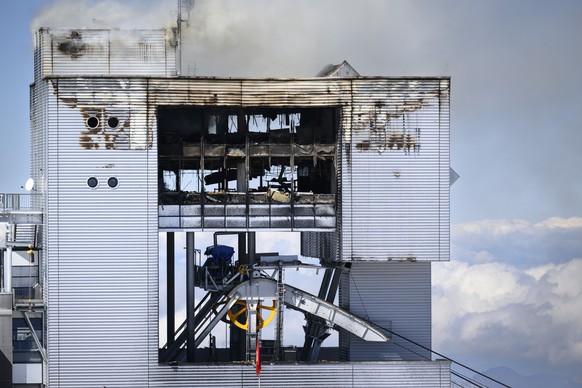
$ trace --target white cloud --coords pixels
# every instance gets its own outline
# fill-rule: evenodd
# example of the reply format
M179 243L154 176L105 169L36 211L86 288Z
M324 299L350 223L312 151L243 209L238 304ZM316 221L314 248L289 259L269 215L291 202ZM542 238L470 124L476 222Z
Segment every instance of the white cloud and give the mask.
M552 218L538 223L520 221L492 220L460 225L453 228L453 244L456 248L450 262L433 264L433 347L442 353L489 367L505 364L530 373L541 371L575 374L582 368L582 253L580 240L582 225L581 218ZM547 247L554 247L555 261L545 259L540 265L539 254L552 256ZM489 251L496 251L494 257Z
M482 220L480 221L460 224L453 226L453 233L460 235L465 235L486 234L496 236L501 236L525 230L532 225L527 220Z
M537 228L554 229L561 229L582 228L582 217L573 217L565 219L558 217L553 217L533 225Z
M495 260L495 259L494 255L489 252L485 250L479 250L481 251L476 252L474 258L476 263L482 263L491 262Z
M554 217L537 223L530 222L523 220L484 220L454 225L451 231L451 250L453 260L460 260L472 263L490 262L494 260L529 268L551 262L562 263L580 255L582 251L582 217L560 218Z

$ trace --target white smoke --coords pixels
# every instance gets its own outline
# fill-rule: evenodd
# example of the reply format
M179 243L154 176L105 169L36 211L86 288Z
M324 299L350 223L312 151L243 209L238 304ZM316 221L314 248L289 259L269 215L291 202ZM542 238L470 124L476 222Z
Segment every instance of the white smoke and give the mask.
M364 75L401 75L412 75L426 73L427 69L442 68L442 62L426 61L426 57L439 50L435 43L434 30L440 28L442 9L435 4L404 1L346 0L276 0L198 0L192 12L190 24L185 34L184 47L184 69L193 63L198 75L269 77L313 77L328 63L341 63L344 59L351 63L357 71Z
M419 7L405 2L392 3L369 0L354 1L322 0L316 2L304 0L283 0L275 2L267 0L197 0L182 31L182 67L184 75L263 77L313 77L328 63L339 63L346 59L361 73L366 74L388 63L404 63L404 58L391 58L389 47L397 47L407 53L425 44L428 39L427 28L413 30L412 22L428 25L431 19L426 11L419 11ZM177 0L125 0L55 0L43 8L30 25L33 32L40 27L85 28L155 28L176 26L178 11ZM414 66L407 65L408 75L418 72L418 65L426 62L410 61ZM407 36L407 45L402 45L400 34ZM371 69L359 70L361 64L367 64Z

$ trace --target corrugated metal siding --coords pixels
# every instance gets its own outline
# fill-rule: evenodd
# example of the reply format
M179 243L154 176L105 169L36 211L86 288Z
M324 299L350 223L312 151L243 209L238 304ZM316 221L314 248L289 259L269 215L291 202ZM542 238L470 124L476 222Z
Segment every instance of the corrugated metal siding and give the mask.
M158 256L157 199L157 151L154 143L144 147L144 132L153 125L146 115L145 81L127 83L130 99L112 94L100 96L99 90L117 90L118 84L112 80L95 80L91 82L61 80L54 83L48 102L47 151L46 255L48 272L48 310L47 314L49 366L49 382L51 387L147 385L149 365L157 362L157 260ZM127 115L131 142L135 141L138 146L126 145L109 149L106 145L104 121L91 140L87 140L86 109L94 109L104 117L110 112ZM69 99L71 89L83 89L92 91L86 101ZM87 179L92 176L99 179L99 186L94 189L87 187ZM107 183L109 177L119 178L119 187L110 189Z
M34 179L34 190L38 195L34 195L32 205L38 209L44 209L45 207L47 152L46 142L48 119L47 113L48 83L41 81L38 76L38 72L40 65L41 51L41 47L37 47L34 56L35 81L30 88L30 158L31 162L30 169L30 177ZM43 297L45 305L48 303L48 293L46 289L47 270L46 261L46 249L39 250L39 281L43 290ZM42 227L40 235L40 244L45 245L47 227ZM48 385L48 368L43 367L43 384ZM46 329L46 321L44 321L44 337L46 342L50 335Z
M30 176L34 179L34 190L39 193L44 193L46 187L45 176L46 150L46 133L45 129L47 120L46 104L47 94L47 84L42 82L37 82L30 88L31 110L31 129L30 136L31 144L30 148L31 156ZM40 202L31 204L36 208L42 209L43 196L33 196L33 200Z
M376 80L372 82L364 80L353 80L353 101L352 110L345 110L342 158L342 251L344 260L448 260L449 210L449 131L448 108L448 80L432 79Z
M435 261L449 259L449 232L450 228L449 189L449 79L365 79L345 80L337 90L351 99L338 101L342 106L338 167L338 214L337 227L342 237L341 260L402 260ZM324 247L329 245L328 234L309 233L302 236L303 255L319 257L330 256Z
M176 56L175 47L170 43L174 38L171 31L161 29L155 30L65 29L51 29L45 28L37 31L37 46L43 48L40 63L40 77L53 76L88 75L129 75L152 76L167 76L176 75Z
M377 262L356 262L342 278L340 286L340 306L359 316L363 317L378 325L430 348L431 340L431 263L421 262L412 263L402 262L381 263ZM394 336L386 343L368 343L351 335L340 331L340 353L350 361L391 360L423 360L432 358L430 352L413 345L407 341Z
M180 79L171 78L167 79L152 79L150 82L152 105L179 105L183 104L215 106L232 106L255 107L265 106L280 107L311 107L340 106L349 104L350 98L350 84L346 80L296 79L224 79L204 78Z
M151 371L151 387L189 387L196 386L207 387L211 386L232 387L341 387L450 387L450 364L447 360L433 362L389 362L367 363L346 363L274 365L263 364L260 379L255 375L255 368L249 365L237 366L232 365L210 366L159 367Z
M167 30L111 30L110 47L111 53L110 74L137 75L156 75L160 76L176 74L176 62L175 51L167 42L174 37L168 36L172 32Z
M338 234L337 232L301 232L301 255L309 257L319 258L326 261L338 261L340 256L338 249L339 249Z
M35 73L34 82L30 88L30 119L31 133L30 137L31 165L31 176L35 182L35 189L40 193L44 193L45 189L46 155L46 128L48 119L47 112L48 84L42 81L40 77L42 62L42 56L45 49L43 40L39 39L37 34L36 41L36 48L34 54L34 65Z

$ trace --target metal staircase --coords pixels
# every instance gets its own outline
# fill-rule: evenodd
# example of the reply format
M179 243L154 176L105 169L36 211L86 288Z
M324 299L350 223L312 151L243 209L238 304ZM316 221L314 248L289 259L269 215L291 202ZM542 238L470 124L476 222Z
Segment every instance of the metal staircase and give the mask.
M195 309L195 313L193 319L195 338L205 338L197 335L209 325L216 313L214 307L222 303L226 300L225 296L225 292L220 291L218 292L208 292L202 300L198 304ZM160 349L159 358L161 362L184 361L186 358L186 351L188 336L188 329L187 325L188 319L186 319L175 332L174 339L168 339L167 343Z
M28 247L32 248L37 246L40 225L36 224L25 224L18 223L14 224L9 224L7 238L6 242L7 246L18 247Z
M36 254L41 248L42 243L40 238L41 234L43 218L43 213L40 205L41 201L41 197L33 194L6 194L0 193L0 222L7 222L6 238L4 244L1 248L6 251L3 255L2 270L2 283L0 288L8 292L12 292L12 251L27 251L30 255L30 264L38 268L38 264L33 264ZM44 308L41 302L42 294L40 286L35 289L34 298L26 298L35 301L34 305L40 309ZM38 275L36 275L37 283L38 285ZM5 232L0 229L0 233Z
M38 201L38 196L30 194L6 194L0 193L0 221L7 222L8 226L8 232L6 238L6 247L37 247L39 240L39 233L43 220L43 216L42 209L38 206L32 204Z

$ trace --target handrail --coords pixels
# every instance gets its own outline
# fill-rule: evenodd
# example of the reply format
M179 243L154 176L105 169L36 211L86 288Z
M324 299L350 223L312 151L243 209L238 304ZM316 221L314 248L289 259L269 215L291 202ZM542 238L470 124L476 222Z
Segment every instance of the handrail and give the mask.
M455 365L464 370L467 370L481 377L502 387L510 388L510 386L505 384L466 365L444 355L434 350L395 332L387 328L377 326L380 328L391 334L396 336L420 348L451 362L451 374L462 379L467 383L480 388L486 386L468 377L457 371L452 370L452 366ZM426 357L401 344L394 342L397 345L411 352L424 358Z
M41 195L39 194L30 194L0 193L0 213L5 213L15 211L42 211L42 202L39 200Z

